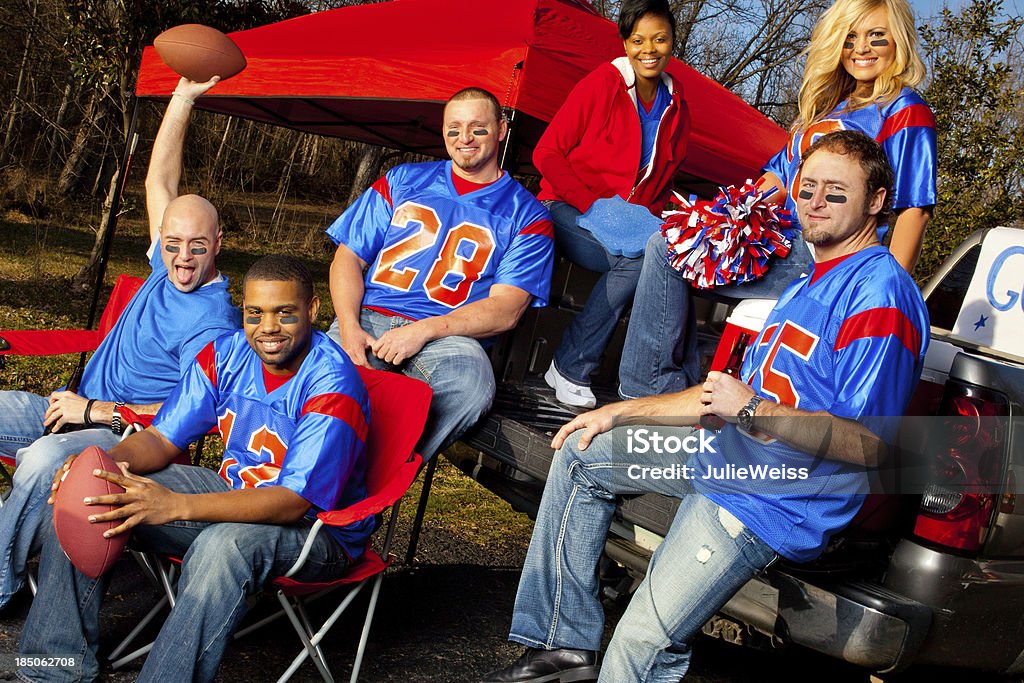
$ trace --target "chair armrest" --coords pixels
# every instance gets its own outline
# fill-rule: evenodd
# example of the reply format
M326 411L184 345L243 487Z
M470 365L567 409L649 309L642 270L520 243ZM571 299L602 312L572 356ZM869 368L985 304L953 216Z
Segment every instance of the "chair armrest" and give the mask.
M286 573L283 577L289 578L297 572L304 564L311 550L313 544L319 531L324 525L323 521L318 519L314 523L309 532L298 557L293 565Z
M0 337L7 343L6 348L0 349L0 355L39 356L94 351L102 338L96 330L10 330L0 332Z
M374 494L361 501L355 503L344 509L322 512L317 515L318 520L322 520L326 525L341 527L357 522L382 512L392 505L403 496L417 476L421 460L420 456L414 454L414 458L396 470L383 486Z
M328 511L319 513L308 534L299 557L284 577L289 578L302 567L310 551L316 536L325 525L340 527L354 523L380 513L392 505L405 494L418 474L423 459L415 452L409 460L393 471L392 475L379 489L376 493L341 510Z
M156 415L141 414L136 412L125 406L121 406L119 410L123 424L134 426L138 432L150 426Z

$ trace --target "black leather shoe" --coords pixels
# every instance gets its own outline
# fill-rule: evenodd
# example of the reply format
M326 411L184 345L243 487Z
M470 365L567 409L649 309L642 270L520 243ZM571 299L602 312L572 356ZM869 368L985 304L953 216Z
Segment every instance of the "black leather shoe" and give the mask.
M545 683L557 681L568 683L597 680L600 668L596 665L597 653L593 651L570 649L545 650L532 648L527 648L523 654L513 663L503 669L492 672L482 679L482 683Z

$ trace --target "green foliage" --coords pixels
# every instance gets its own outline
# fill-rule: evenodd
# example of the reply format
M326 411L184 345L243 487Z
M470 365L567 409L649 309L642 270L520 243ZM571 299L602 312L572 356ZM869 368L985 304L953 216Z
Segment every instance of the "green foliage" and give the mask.
M1024 21L1003 15L1001 0L973 0L956 13L946 8L937 24L919 28L931 78L923 94L935 113L938 133L939 179L937 210L926 237L917 275L924 276L931 272L965 236L977 229L1005 225L1024 218L1024 113L1024 91L1022 85L1020 34Z

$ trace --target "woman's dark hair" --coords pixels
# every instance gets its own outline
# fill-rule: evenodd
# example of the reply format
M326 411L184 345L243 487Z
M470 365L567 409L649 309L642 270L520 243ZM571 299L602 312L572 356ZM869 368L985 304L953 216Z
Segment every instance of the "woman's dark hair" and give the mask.
M625 0L621 7L618 22L619 33L622 40L627 40L633 33L636 24L644 15L651 15L663 18L668 22L671 28L673 42L675 41L676 27L676 20L667 0Z

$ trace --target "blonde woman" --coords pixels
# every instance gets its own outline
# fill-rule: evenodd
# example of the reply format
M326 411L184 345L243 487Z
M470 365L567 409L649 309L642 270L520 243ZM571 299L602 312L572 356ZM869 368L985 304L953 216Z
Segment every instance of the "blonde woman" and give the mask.
M919 54L913 14L906 0L839 0L819 18L807 49L805 71L799 97L799 113L786 146L768 162L758 184L779 189L773 198L795 214L799 164L806 149L820 136L843 128L861 131L881 144L895 173L891 251L896 259L908 272L912 272L920 253L925 228L936 201L936 141L934 117L928 105L913 88L923 80L926 71ZM620 365L620 395L630 398L682 390L700 380L700 367L688 284L665 260L665 240L656 234L648 243ZM811 259L801 237L796 238L791 257L772 266L765 281L721 291L732 296L777 296ZM890 226L879 227L879 240L884 237ZM816 273L829 264L817 264Z
M906 0L838 0L818 21L807 49L805 71L799 95L799 114L786 147L767 164L761 184L770 184L787 193L787 208L796 209L796 171L803 152L820 136L842 128L863 131L882 145L895 172L894 208L897 213L889 248L899 263L911 274L920 254L924 231L935 203L936 147L933 112L914 89L925 77L925 68L920 56L912 11Z

